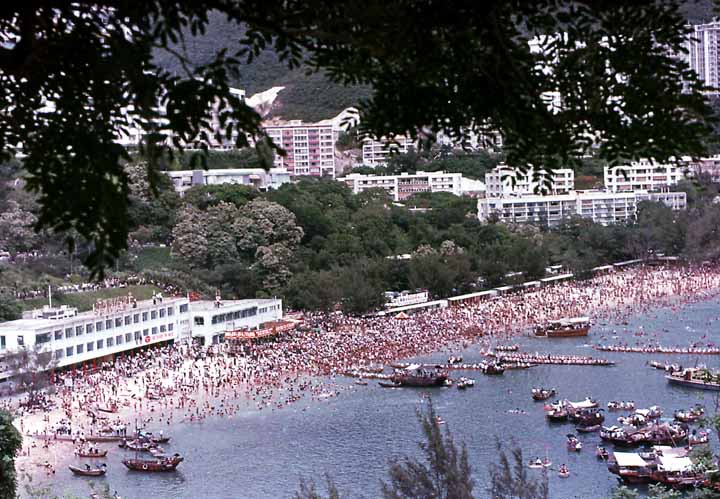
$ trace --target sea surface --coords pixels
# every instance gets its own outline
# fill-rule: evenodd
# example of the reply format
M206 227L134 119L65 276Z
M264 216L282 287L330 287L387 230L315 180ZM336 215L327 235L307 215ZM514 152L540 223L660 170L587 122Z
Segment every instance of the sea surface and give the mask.
M335 378L341 395L317 400L305 400L278 411L250 409L229 419L216 417L199 424L179 424L164 429L173 439L167 451L183 453L185 460L174 474L147 474L127 471L120 460L133 454L109 444L108 476L98 479L75 477L66 469L59 469L51 484L56 492L89 497L89 481L106 482L124 498L186 499L209 498L291 498L303 478L312 478L322 486L326 473L333 478L342 493L351 498L380 498L380 481L387 477L388 459L408 455L419 456L418 443L421 437L415 411L427 404L425 395L430 392L437 411L458 442L466 442L476 484L476 498L487 498L488 465L497 461L495 437L506 443L515 438L523 450L526 459L549 456L555 466L566 463L572 472L569 479L558 478L556 470L548 473L551 499L608 498L618 481L593 454L600 439L597 433L579 435L585 447L580 453L569 453L565 447L566 434L574 431L570 424L549 424L544 417L541 402L533 402L530 395L531 386L556 387L561 397L576 401L592 395L604 405L611 400L634 400L638 408L658 404L670 418L674 410L687 408L699 402L714 412L716 394L668 385L663 372L647 367L648 360L673 361L687 366L701 363L720 368L719 356L646 355L598 352L589 347L589 342L647 341L652 334L664 345L684 345L692 341L720 342L720 300L692 304L679 310L656 309L629 317L626 324L611 321L594 325L588 338L549 339L519 338L522 350L609 358L617 362L615 367L540 366L525 370L508 371L502 376L484 376L478 372L453 371L453 377L465 375L476 379L476 387L463 391L453 388L423 389L384 389L371 380L368 386L357 386L352 379ZM461 352L466 362L481 361L478 345ZM413 360L445 362L449 352ZM620 413L606 411L606 424L612 424ZM713 447L717 447L718 435L712 435ZM507 413L518 408L527 414ZM634 336L641 330L648 336Z

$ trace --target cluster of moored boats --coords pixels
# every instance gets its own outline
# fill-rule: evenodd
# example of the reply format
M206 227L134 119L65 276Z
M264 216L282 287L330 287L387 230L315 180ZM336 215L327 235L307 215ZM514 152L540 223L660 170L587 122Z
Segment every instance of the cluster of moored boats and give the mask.
M120 439L118 447L138 453L143 452L149 453L152 457L144 458L125 459L121 462L130 470L149 472L161 472L174 471L184 459L180 454L167 455L159 445L170 442L170 437L165 436L161 433L157 436L147 432L138 431L133 438ZM108 465L104 464L99 465L69 466L70 471L76 475L94 477L106 475ZM94 459L105 458L109 450L102 450L84 443L75 450L75 455L82 458L90 458Z
M700 486L711 486L708 475L718 471L705 469L691 459L690 450L695 446L709 443L709 430L690 428L691 424L700 422L706 412L701 405L673 412L673 420L662 418L663 410L658 406L652 406L646 409L636 409L634 401L608 401L607 408L611 411L630 411L629 414L618 417L618 425L604 426L605 416L597 401L589 397L576 403L565 399L544 406L546 418L552 422L570 421L576 425L576 431L581 433L598 432L601 441L619 447L650 446L651 450L636 453L628 452L611 452L603 445L597 445L595 453L597 457L608 462L608 470L627 483L660 483L676 488ZM532 388L532 400L542 401L558 394L556 389ZM569 452L580 452L584 445L575 434L566 434L566 447ZM529 468L547 468L552 464L548 458L541 460L537 458L529 463ZM569 470L563 465L560 476L569 476Z

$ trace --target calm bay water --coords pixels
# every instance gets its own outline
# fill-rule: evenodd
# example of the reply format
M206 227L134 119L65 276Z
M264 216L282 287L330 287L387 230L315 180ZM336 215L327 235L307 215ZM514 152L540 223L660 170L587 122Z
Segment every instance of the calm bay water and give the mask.
M120 461L129 454L111 446L106 481L125 498L291 498L301 477L313 478L321 485L327 472L348 497L377 498L391 457L417 453L420 433L414 411L423 405L423 391L412 389L382 389L373 381L367 386L356 386L351 379L337 378L341 396L317 401L303 401L276 412L249 410L230 419L211 419L202 424L174 426L169 432L174 439L168 451L182 453L186 459L174 474L148 474L128 472ZM548 454L556 466L566 462L571 471L570 479L558 479L556 472L549 473L551 499L608 498L617 481L594 455L595 446L600 440L597 434L580 435L585 447L581 453L569 453L565 448L565 435L574 429L568 424L547 424L540 403L531 401L530 390L533 386L556 387L561 397L578 400L591 395L604 405L611 400L635 400L638 408L659 404L670 417L673 411L703 402L711 411L715 404L714 394L668 386L661 372L645 366L647 360L671 361L689 365L699 362L720 368L720 359L714 356L645 355L595 352L587 344L617 334L622 341L648 340L633 334L642 326L646 333L656 333L662 345L686 344L708 334L706 341L720 342L720 300L694 304L679 311L660 309L630 317L628 326L614 323L594 325L590 337L554 340L521 338L522 350L605 357L617 361L616 367L539 366L528 370L506 371L505 376L491 377L475 372L454 372L453 377L464 375L477 379L475 387L465 391L449 388L431 390L437 412L446 420L457 441L466 442L476 481L476 498L486 498L487 464L496 461L494 439L517 439L527 459ZM65 467L59 470L51 485L58 491L89 496L88 478L73 477ZM467 363L481 360L477 345L461 353ZM449 354L441 353L418 360L444 362ZM612 423L620 413L606 413L606 424ZM517 408L527 411L523 416L507 413Z

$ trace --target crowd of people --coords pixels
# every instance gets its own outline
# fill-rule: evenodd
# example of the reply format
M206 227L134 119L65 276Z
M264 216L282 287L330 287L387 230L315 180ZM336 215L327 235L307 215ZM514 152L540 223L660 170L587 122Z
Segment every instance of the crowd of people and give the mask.
M527 332L537 325L562 317L589 316L595 321L621 320L629 314L660 306L678 308L687 303L717 296L720 292L720 266L684 266L669 268L636 268L597 277L587 281L571 281L484 300L470 301L449 308L428 310L404 318L388 315L380 317L354 317L339 313L306 313L302 327L280 335L273 341L246 343L240 348L231 348L226 344L206 348L185 344L163 347L117 358L113 363L100 364L96 372L70 371L56 377L53 398L58 409L36 411L22 404L22 398L0 400L0 406L12 410L18 416L16 423L23 433L39 437L26 439L22 453L30 460L41 441L44 454L50 452L54 460L62 459L64 438L58 439L59 435L84 438L93 435L129 435L142 428L166 428L176 422L199 423L210 417L232 417L244 409L276 410L302 401L303 411L309 407L309 401L331 398L353 386L334 381L334 376L351 370L376 369L398 360L441 351L456 351L476 342L485 347ZM118 409L110 417L98 407Z

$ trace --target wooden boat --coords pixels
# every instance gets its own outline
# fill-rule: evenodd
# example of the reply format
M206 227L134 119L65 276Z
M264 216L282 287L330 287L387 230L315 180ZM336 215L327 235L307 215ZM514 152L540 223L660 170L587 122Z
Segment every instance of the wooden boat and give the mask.
M551 338L566 337L572 337L587 336L590 328L590 319L587 317L578 317L574 318L565 318L549 322L547 325L535 327L535 335L538 336Z
M356 380L355 383L357 385L363 386L367 386L368 384L368 382L363 380Z
M85 476L89 476L93 477L102 476L106 474L106 465L102 465L101 467L93 468L89 469L85 468L85 469L69 465L69 469L74 475Z
M437 371L423 368L416 364L414 364L402 370L398 371L390 377L391 381L398 385L410 387L434 387L445 386L448 379L448 375L441 371Z
M544 401L557 394L556 390L554 388L549 390L544 389L540 388L532 388L532 397L534 401Z
M399 384L392 382L387 382L381 381L377 383L382 387L387 388L397 388L403 386Z
M584 426L580 426L576 427L576 431L580 432L581 433L589 433L598 431L601 427L601 424L594 424L596 425Z
M677 411L673 414L675 419L681 422L688 423L692 423L698 420L704 416L704 409L700 406L696 406L687 411Z
M150 439L152 443L159 444L167 443L170 441L171 437L165 436L160 436L158 437L151 437Z
M681 371L673 372L665 376L669 383L682 386L707 390L711 390L716 391L720 390L720 374L704 368L688 368Z
M564 466L562 466L558 472L559 477L562 478L568 478L570 474L570 472L568 468Z
M486 375L502 375L506 369L499 363L482 363L481 366L481 372Z
M134 451L139 452L149 452L153 448L157 447L157 444L152 442L141 442L136 440L132 441L126 440L123 448Z
M582 443L573 435L568 435L568 438L566 444L567 450L573 452L580 452L582 449Z
M688 437L688 445L693 446L699 445L703 445L709 443L709 431L702 431L697 432L694 430Z
M596 447L596 451L595 453L596 457L602 460L608 460L609 456L609 452L604 448L606 447L600 446L599 445Z
M148 459L129 459L121 461L130 470L150 472L165 472L174 471L183 460L183 458L178 454L176 454L168 458Z
M97 452L93 452L77 450L76 449L75 454L76 456L84 458L99 458L106 457L108 450L104 450L102 451L98 450Z

